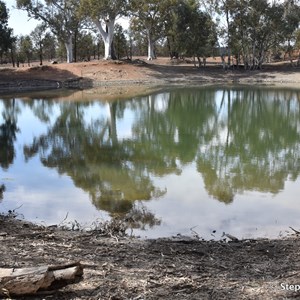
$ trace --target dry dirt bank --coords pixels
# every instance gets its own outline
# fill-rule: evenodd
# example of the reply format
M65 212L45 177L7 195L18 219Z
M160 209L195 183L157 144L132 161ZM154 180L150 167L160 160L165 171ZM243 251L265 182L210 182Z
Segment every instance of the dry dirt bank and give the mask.
M179 237L171 239L141 240L133 238L119 238L111 231L106 231L111 237L104 236L99 232L90 233L65 231L60 229L40 227L8 217L0 216L0 249L1 255L0 268L22 268L30 266L54 265L80 261L84 268L83 278L80 282L69 285L59 290L22 298L23 299L156 299L260 299L294 299L300 297L300 293L293 290L293 285L300 285L300 255L299 251L300 240L297 236L276 240L249 240L225 242L208 241Z
M220 65L208 65L208 67L199 69L190 64L180 62L175 64L167 58L162 58L149 62L144 58L139 58L131 62L125 61L100 61L82 62L70 64L63 63L55 65L46 65L42 66L34 65L30 67L10 68L0 68L0 91L5 92L11 92L42 89L50 88L55 89L63 87L121 86L138 85L191 84L216 83L226 84L230 82L248 84L258 83L263 84L300 84L299 68L293 68L286 64L278 64L268 65L261 71L229 70L224 71Z

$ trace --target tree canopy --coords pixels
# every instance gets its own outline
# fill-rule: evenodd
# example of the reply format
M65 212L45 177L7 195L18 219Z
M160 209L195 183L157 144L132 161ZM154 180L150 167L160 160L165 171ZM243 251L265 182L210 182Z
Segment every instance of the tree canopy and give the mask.
M38 1L30 0L16 0L17 6L20 9L26 10L29 16L39 20L43 21L47 26L57 37L61 41L65 44L67 55L67 61L72 63L73 59L73 35L80 25L80 19L77 12L78 10L78 2L74 0L48 0L43 3Z
M212 53L212 49L216 46L217 40L216 31L216 27L211 17L208 13L201 11L198 3L193 0L189 0L187 1L182 1L173 9L171 22L168 31L169 40L172 40L173 54L178 52L182 55L196 57L200 63L201 56L204 59Z
M168 0L164 1L152 0L134 0L130 1L126 0L48 0L44 1L26 0L16 0L17 8L27 11L28 16L42 21L45 27L45 33L49 29L60 43L65 45L65 54L69 63L75 60L77 54L82 59L88 59L92 55L99 57L100 53L99 41L95 43L95 39L99 39L103 42L104 50L102 56L106 59L113 59L134 54L139 55L148 55L148 59L155 59L157 55L169 53L170 57L187 56L197 58L200 65L209 56L220 55L223 61L224 68L234 65L243 65L248 69L260 69L262 64L281 53L281 57L288 57L293 65L295 58L295 50L299 50L300 0L273 1L263 0ZM7 26L8 12L4 3L0 1L0 50L5 52L10 48L13 41L12 36L12 30ZM126 17L130 24L130 34L126 34L122 28L117 26L118 18ZM77 50L77 45L81 47L86 43L88 52L85 56L83 49ZM41 47L38 54L41 55Z
M0 1L0 53L2 56L2 53L8 50L11 46L13 42L12 29L8 27L8 24L9 12L4 2Z
M89 19L95 25L99 32L104 42L105 48L104 58L109 59L114 58L112 43L113 43L114 31L115 22L118 17L127 15L127 0L111 0L113 1L105 0L81 0L81 13Z

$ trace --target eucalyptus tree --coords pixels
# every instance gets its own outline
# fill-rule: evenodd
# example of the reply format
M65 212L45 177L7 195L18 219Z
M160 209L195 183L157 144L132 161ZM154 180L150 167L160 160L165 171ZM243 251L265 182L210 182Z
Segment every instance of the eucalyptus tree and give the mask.
M81 21L77 13L79 5L76 0L48 0L44 1L34 0L16 0L17 4L17 8L27 11L28 16L43 21L56 36L59 40L63 42L65 46L67 55L67 62L69 63L73 62L73 36L75 31L80 27Z
M205 63L206 57L210 55L217 42L216 27L210 15L202 10L197 1L191 0L184 0L179 2L178 5L173 9L167 33L169 37L169 41L172 40L173 49L176 49L181 55L197 57L200 67L202 57Z
M32 59L34 50L32 41L29 35L25 35L27 36L20 36L18 39L18 56L19 62L25 63L26 61L29 67Z
M300 46L300 29L297 29L295 32L295 48L298 49L298 55L297 66L300 66L300 50L299 52Z
M80 59L78 60L84 61L82 60L90 61L91 57L93 54L95 50L95 46L93 36L90 32L85 31L81 31L78 36L78 38L76 50L76 56Z
M41 66L43 63L44 45L48 33L46 30L45 24L40 24L35 27L35 28L31 33L30 35L32 39L33 46L39 57L40 63Z
M43 52L44 58L45 58L49 61L54 61L52 60L56 59L57 44L57 40L55 36L50 32L47 32L43 39Z
M114 30L116 19L123 16L127 15L127 0L81 0L81 14L91 20L92 22L97 28L104 42L104 59L110 59L114 58L113 51L113 46Z
M218 33L218 46L220 50L220 53L224 69L231 64L231 44L230 28L232 20L231 14L230 12L232 8L236 3L238 1L232 0L198 0L202 10L209 14L212 19L216 19L216 29ZM225 58L226 54L228 57L228 62L226 65Z
M116 24L115 29L115 34L114 43L116 58L119 59L125 56L127 56L127 58L129 58L128 43L122 26L118 24Z
M231 13L233 20L230 30L231 30L232 41L240 41L240 49L244 62L245 68L255 69L257 68L261 69L262 65L265 60L267 53L276 45L277 45L283 41L283 35L285 35L284 30L287 34L284 18L285 13L284 6L280 3L275 1L271 3L267 0L245 0L243 1L236 1L235 5L231 8Z
M146 54L144 53L147 53L148 46L146 45L148 44L147 39L143 33L139 31L137 31L131 27L130 26L129 31L130 47L131 55L142 56Z
M170 17L170 13L172 9L179 2L175 0L167 0L163 1L159 0L133 0L130 7L131 21L131 30L140 32L147 38L148 44L148 61L156 58L154 51L154 46L156 41L163 36L164 31L165 23Z
M4 2L0 1L0 54L2 58L3 53L9 51L7 50L11 49L14 38L12 34L12 29L8 27L8 24L9 12Z
M288 46L291 42L295 30L299 24L299 1L289 0L282 1L278 0L271 1L265 0L222 0L218 1L214 0L208 1L201 1L210 4L209 8L215 13L219 15L220 24L220 37L224 42L228 57L228 65L231 64L230 56L235 55L237 64L242 60L246 68L254 69L258 68L260 69L267 56L273 49L285 44ZM224 67L225 67L224 52L222 54Z
M283 8L283 16L280 30L281 36L281 40L285 49L285 51L289 56L292 67L293 65L293 53L295 49L299 49L299 44L297 43L299 31L300 15L300 1L287 0L282 4ZM298 65L299 58L297 63Z

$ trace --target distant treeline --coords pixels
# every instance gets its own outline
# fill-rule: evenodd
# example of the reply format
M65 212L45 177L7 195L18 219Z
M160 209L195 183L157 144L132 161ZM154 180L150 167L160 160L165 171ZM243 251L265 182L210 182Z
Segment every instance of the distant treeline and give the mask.
M191 57L200 65L204 65L208 56L221 56L223 67L227 68L233 65L242 66L247 69L260 69L263 63L285 58L290 60L292 65L299 64L300 34L299 24L300 20L300 0L271 1L265 0L159 0L79 0L49 0L45 1L27 0L16 0L16 8L27 11L29 17L39 20L40 24L34 29L30 35L22 36L14 36L13 30L8 27L9 12L4 2L0 1L0 63L9 62L16 66L36 60L43 64L44 60L60 60L70 62L103 58L108 59L119 59L124 58L131 59L133 55L147 55L149 60L154 59L158 56L170 56L170 58ZM122 17L129 25L126 30L117 23Z

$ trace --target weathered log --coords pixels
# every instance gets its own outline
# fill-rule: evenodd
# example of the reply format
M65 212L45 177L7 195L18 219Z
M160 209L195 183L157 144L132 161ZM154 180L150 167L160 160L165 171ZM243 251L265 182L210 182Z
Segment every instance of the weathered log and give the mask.
M53 287L58 286L66 285L75 281L83 275L83 266L78 262L55 266L43 266L27 268L18 269L12 268L0 268L0 295L18 295L33 294L40 290L46 290Z

